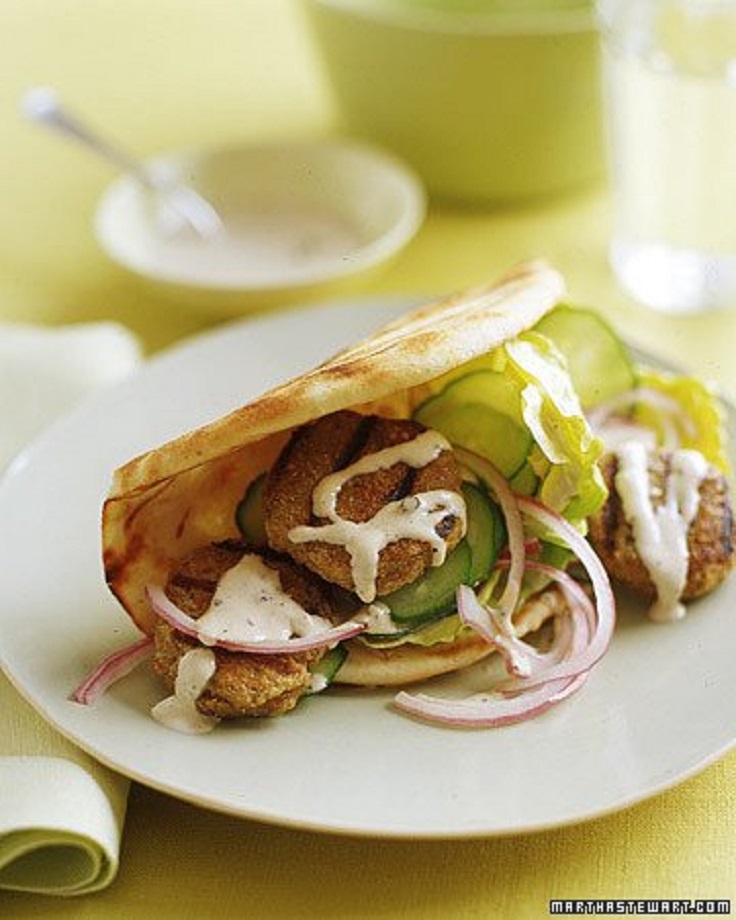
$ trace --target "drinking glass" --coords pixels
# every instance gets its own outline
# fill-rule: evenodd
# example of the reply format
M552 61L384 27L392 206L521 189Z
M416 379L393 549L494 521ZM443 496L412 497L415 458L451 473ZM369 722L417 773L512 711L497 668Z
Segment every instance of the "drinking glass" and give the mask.
M642 303L669 313L686 313L736 306L736 0L598 0L598 14L602 37L605 98L614 215L610 258L615 273L624 288Z

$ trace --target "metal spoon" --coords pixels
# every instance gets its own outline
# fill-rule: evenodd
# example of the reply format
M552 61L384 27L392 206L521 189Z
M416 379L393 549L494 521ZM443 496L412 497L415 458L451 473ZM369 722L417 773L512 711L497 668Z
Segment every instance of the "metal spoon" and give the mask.
M213 206L198 192L175 177L152 169L95 132L61 105L53 89L46 87L37 87L26 92L21 99L21 110L28 119L55 130L61 134L86 146L138 181L141 186L156 196L163 210L162 225L169 232L175 232L185 223L200 236L208 239L223 231L223 221Z

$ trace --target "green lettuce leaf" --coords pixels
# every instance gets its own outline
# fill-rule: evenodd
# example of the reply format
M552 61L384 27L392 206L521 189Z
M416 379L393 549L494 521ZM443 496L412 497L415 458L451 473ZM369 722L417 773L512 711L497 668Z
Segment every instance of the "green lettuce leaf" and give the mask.
M525 441L515 440L515 446L526 442L522 466L514 471L511 488L531 494L561 513L584 533L587 518L604 503L607 493L597 462L604 446L591 432L570 378L564 357L548 337L531 331L497 348L492 353L465 366L463 372L443 381L444 386L418 407L415 417L443 432L453 441L486 456L498 468L503 470L508 448L507 424L524 430ZM379 641L384 648L404 644L427 645L456 640L464 628L456 613L395 639L387 636ZM553 536L530 527L544 542L543 557L564 565L570 557L569 550L556 545ZM492 578L486 587L489 594L494 593Z
M421 626L410 632L394 638L389 634L385 634L378 638L373 639L367 634L360 637L358 641L375 648L393 648L405 644L419 645L428 647L439 643L456 641L462 634L470 634L471 630L462 623L457 613L452 613L440 619Z
M730 469L726 440L726 425L724 411L714 387L694 377L684 376L642 368L639 372L640 385L663 393L679 405L687 420L676 416L672 418L683 447L700 451L708 461L727 474ZM661 427L661 421L655 409L641 404L636 411L637 419L658 431Z
M543 502L577 524L599 509L606 497L606 489L597 465L604 445L591 431L567 370L566 360L549 338L534 332L529 332L502 346L508 358L506 373L517 379L521 387L524 419L535 439L536 448L530 458L540 479L537 495Z
M639 387L658 391L676 404L677 410L673 413L642 400L631 413L636 421L647 426L659 435L660 444L665 442L668 429L674 425L679 442L685 447L698 450L712 463L724 471L729 469L726 446L726 427L723 411L714 387L693 377L654 370L638 365L624 342L605 318L595 310L566 304L557 307L540 320L534 331L550 337L565 355L572 380L586 410Z

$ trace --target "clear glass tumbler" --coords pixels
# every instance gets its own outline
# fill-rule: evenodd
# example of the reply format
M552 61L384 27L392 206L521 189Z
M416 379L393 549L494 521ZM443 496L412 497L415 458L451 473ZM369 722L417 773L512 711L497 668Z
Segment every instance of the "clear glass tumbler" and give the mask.
M612 266L622 286L638 300L654 308L671 313L686 313L736 306L736 0L598 0L598 13L602 36L610 166L614 208L614 226L610 254Z

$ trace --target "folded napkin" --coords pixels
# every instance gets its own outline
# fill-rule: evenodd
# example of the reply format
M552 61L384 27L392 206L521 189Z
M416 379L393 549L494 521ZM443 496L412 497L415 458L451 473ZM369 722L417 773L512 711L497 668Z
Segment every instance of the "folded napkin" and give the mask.
M73 895L91 892L109 884L116 874L129 782L100 765L52 729L20 697L4 677L0 683L0 709L3 713L3 731L0 740L0 887L55 895ZM57 416L93 390L129 375L141 359L138 343L129 331L113 323L89 323L59 327L42 327L23 324L0 324L0 470L8 464L23 446Z

